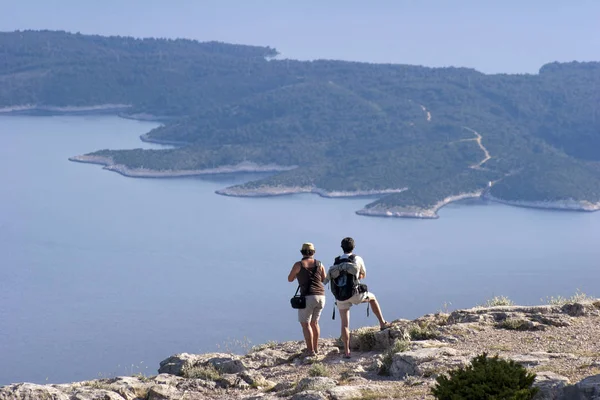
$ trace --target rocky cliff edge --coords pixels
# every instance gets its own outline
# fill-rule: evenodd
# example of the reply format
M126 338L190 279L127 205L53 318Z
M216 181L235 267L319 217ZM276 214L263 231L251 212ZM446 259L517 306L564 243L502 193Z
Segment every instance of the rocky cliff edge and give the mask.
M427 399L437 376L451 369L468 364L471 358L483 352L514 360L537 374L536 384L541 389L535 399L600 399L600 299L558 305L477 307L472 309L426 315L413 321L396 320L390 329L382 331L370 327L353 330L351 345L353 352L352 359L342 359L337 339L321 340L320 355L306 358L302 342L269 343L253 348L244 356L218 353L206 354L177 354L161 362L157 376L127 376L65 384L43 385L21 383L0 387L0 400L98 400L265 399L323 399L332 400L401 398L406 399Z

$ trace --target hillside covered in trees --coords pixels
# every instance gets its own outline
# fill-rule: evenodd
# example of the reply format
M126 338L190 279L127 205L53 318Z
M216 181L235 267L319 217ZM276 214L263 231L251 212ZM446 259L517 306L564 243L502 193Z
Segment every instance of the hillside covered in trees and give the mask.
M0 109L21 106L89 106L101 104L127 104L126 115L152 114L164 120L164 125L148 133L147 140L181 143L178 148L163 150L102 150L96 153L132 170L200 170L248 162L298 167L236 188L237 193L266 193L273 187L311 187L324 192L365 192L407 188L402 192L385 195L365 208L430 207L448 197L484 189L492 181L491 196L508 201L544 202L570 200L600 203L600 63L552 63L542 66L537 75L487 75L466 68L430 68L418 66L362 63L322 60L309 62L277 59L273 48L197 41L90 36L50 31L0 32Z

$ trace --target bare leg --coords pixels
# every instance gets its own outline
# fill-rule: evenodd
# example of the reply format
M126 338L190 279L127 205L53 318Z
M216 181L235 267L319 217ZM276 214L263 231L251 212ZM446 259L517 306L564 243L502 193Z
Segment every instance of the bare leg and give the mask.
M308 354L314 352L313 345L313 333L310 325L306 322L301 322L303 333L307 347Z
M349 309L344 310L339 310L341 321L341 332L342 340L344 344L345 351L345 355L348 356L350 355L349 342L350 338L349 323Z
M373 312L379 321L380 327L384 329L386 322L382 314L381 309L378 303L377 299L373 299L369 301Z
M313 321L309 324L312 330L312 337L313 351L318 354L318 342L320 335L320 328L318 322L319 321Z

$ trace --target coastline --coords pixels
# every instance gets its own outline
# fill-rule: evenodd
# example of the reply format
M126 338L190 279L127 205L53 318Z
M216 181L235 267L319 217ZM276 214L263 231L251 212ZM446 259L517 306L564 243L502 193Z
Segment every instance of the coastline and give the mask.
M570 199L550 201L533 201L511 200L505 200L494 196L490 194L487 194L482 198L499 203L517 207L541 209L564 211L573 211L592 212L600 210L600 202L595 203L585 200L580 200Z
M140 121L152 122L156 122L161 123L174 119L174 118L166 116L159 116L147 113L142 112L140 113L127 114L125 113L119 113L118 116L124 119L128 119Z
M536 209L542 209L560 211L571 211L592 212L600 210L600 202L596 203L584 200L576 200L572 199L551 201L531 201L505 200L494 196L485 190L481 190L447 197L437 203L433 207L425 208L415 206L407 207L391 207L377 206L370 208L363 208L355 213L359 215L379 217L404 218L429 219L439 219L437 211L448 204L462 200L474 198L479 198L490 201L511 206Z
M150 138L147 133L146 133L139 136L140 140L143 142L157 144L161 145L178 146L183 146L187 144L186 142L180 141L163 140L159 139ZM139 119L131 117L125 117L120 115L120 117L127 119L132 119L141 121L160 122L157 118L157 120Z
M121 164L116 164L111 157L95 155L80 155L69 157L69 161L81 163L101 165L106 170L115 172L127 177L138 178L170 178L209 175L236 173L275 172L283 172L297 168L297 166L282 166L274 164L261 165L251 162L245 162L238 164L198 170L169 170L159 171L147 169L133 169ZM310 186L299 186L293 187L281 186L277 187L273 186L254 189L239 188L235 186L215 191L216 194L233 197L271 197L296 194L309 193L316 194L325 198L348 198L374 196L397 193L407 190L406 188L398 189L371 190L359 191L327 191L323 189Z
M270 197L305 193L316 194L325 198L348 198L374 196L397 193L407 190L407 188L397 189L372 190L354 191L330 191L312 186L264 186L256 188L241 188L235 186L215 191L217 194L234 197Z
M124 104L97 104L99 105L85 106L54 106L32 105L25 105L6 107L0 107L0 115L37 115L41 114L62 115L79 115L112 114L116 114L132 107L132 105Z
M518 201L501 199L492 195L487 191L483 189L476 191L463 193L446 197L432 206L427 208L415 206L396 206L388 207L379 205L369 208L365 208L355 211L357 215L374 217L397 218L430 219L439 219L438 210L451 203L467 199L479 198L507 205L528 208L564 211L576 211L591 212L600 210L600 202L596 203L571 199L554 201ZM251 162L245 162L238 164L198 170L165 170L159 171L148 169L133 169L121 164L115 164L111 157L92 155L69 156L69 161L83 163L102 165L103 169L115 172L127 177L138 178L172 178L237 173L268 172L282 172L298 168L294 166L282 166L274 164L261 165ZM233 197L272 197L306 193L319 195L324 198L349 198L377 196L403 192L408 188L394 189L353 191L328 191L324 189L312 186L264 186L256 188L245 188L234 186L215 191L216 194Z
M210 168L198 170L164 170L160 171L147 169L133 169L121 164L115 164L113 159L110 157L94 155L80 155L78 156L68 157L69 161L83 163L102 165L105 170L116 172L126 177L143 178L171 178L220 174L246 172L278 172L287 171L296 168L296 166L286 167L273 164L261 165L249 162L245 162L235 165L228 165L215 168Z
M481 190L480 191L470 192L447 197L437 203L431 207L425 208L415 206L403 207L400 206L396 207L375 206L370 208L366 208L356 211L356 214L360 215L381 217L402 218L431 219L437 219L440 217L437 213L441 208L450 203L466 199L481 197L484 192L485 191Z

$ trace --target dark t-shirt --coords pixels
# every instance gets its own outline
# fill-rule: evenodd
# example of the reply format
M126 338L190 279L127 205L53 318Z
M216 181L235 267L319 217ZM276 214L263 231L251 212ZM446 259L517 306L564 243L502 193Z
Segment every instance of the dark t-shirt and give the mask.
M321 277L320 268L321 264L320 261L314 260L314 264L308 268L304 268L305 265L310 265L307 258L301 262L302 266L298 274L297 275L297 279L300 286L300 292L302 296L311 295L325 295L325 289ZM318 265L317 269L314 265Z

